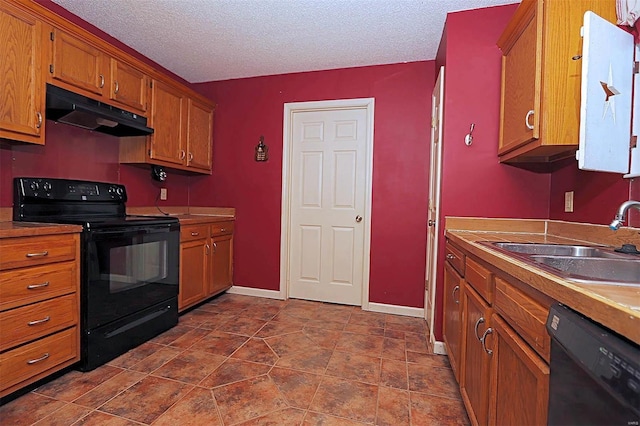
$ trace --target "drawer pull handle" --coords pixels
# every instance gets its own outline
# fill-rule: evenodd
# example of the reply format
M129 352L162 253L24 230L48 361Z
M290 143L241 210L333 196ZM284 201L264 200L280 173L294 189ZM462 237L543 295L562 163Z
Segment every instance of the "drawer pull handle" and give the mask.
M459 299L457 299L455 298L455 294L458 290L459 292L460 287L461 286L457 285L453 288L452 293L452 297L454 300L455 304L459 304Z
M224 232L227 230L225 228L221 228L220 231L220 232Z
M191 232L191 236L195 236L194 237L199 235L199 232Z
M483 335L480 340L482 344L482 346L484 350L488 355L492 355L492 350L486 348L485 340L488 335L493 333L493 332L492 328L488 328L483 334Z
M27 323L29 325L27 326L32 326L46 322L47 322L50 320L50 316L46 316L45 318L38 320L31 321Z
M37 363L46 359L50 356L49 353L45 353L42 357L35 359L34 359L27 361L27 364L31 365Z
M447 259L450 260L456 259L456 256L450 253L449 252L446 256Z
M45 282L37 284L32 284L27 286L26 288L30 290L33 289L41 288L49 286L50 282L48 281Z
M44 257L48 255L48 251L42 251L44 252L34 253L27 253L26 256L27 258Z
M475 332L475 335L478 340L481 341L481 337L478 334L478 326L483 323L485 322L485 321L484 317L480 317L477 321L474 328Z

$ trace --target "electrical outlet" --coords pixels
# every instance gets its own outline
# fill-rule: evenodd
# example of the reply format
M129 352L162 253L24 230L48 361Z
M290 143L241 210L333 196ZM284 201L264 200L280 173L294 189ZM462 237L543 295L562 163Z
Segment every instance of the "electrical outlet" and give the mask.
M163 200L167 200L167 189L165 188L161 188L160 193L160 199Z
M565 192L565 198L564 211L567 212L573 212L574 210L574 191L567 191L569 192Z

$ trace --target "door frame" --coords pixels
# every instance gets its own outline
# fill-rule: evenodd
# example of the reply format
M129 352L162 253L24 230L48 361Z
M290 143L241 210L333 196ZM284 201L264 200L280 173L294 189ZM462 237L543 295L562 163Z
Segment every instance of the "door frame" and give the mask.
M374 123L374 98L357 98L353 99L284 103L283 144L281 232L280 268L280 282L279 295L281 299L285 300L289 298L290 244L291 232L290 228L291 218L291 183L293 163L292 152L293 148L292 135L293 117L295 113L317 111L323 111L353 109L366 109L366 124L367 134L365 160L365 201L363 219L364 235L361 308L368 311L369 303L370 244L371 240L371 217Z
M430 166L429 191L432 186L432 182L435 182L436 194L429 194L429 202L433 201L434 207L436 214L434 228L434 238L432 250L426 254L431 258L431 262L427 261L427 268L425 276L428 287L428 293L425 291L425 318L429 326L430 333L429 338L435 353L441 354L445 354L444 348L441 342L435 341L435 321L438 265L438 257L440 245L440 216L442 164L443 147L444 91L445 67L441 65L436 78L436 84L439 80L439 104L435 105L435 97L432 93L432 119L430 149L435 158L430 158ZM438 133L438 145L433 149L436 130ZM431 306L431 311L427 310L429 303ZM429 249L429 243L427 240L427 249ZM426 300L428 296L431 300ZM430 232L429 227L427 232Z

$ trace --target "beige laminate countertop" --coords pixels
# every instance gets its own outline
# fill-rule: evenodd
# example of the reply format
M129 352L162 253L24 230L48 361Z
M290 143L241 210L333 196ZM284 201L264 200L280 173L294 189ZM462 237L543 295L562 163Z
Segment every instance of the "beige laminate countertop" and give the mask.
M200 207L174 206L172 207L163 207L162 212L166 213L171 217L176 217L180 221L181 225L187 225L216 222L231 221L235 221L235 208L221 207ZM148 215L158 216L161 214L156 207L135 207L126 209L128 214Z
M236 219L232 216L218 215L212 215L184 214L179 215L171 215L171 217L175 217L179 219L181 225L189 225L205 223L221 222L228 221L232 221Z
M545 243L589 243L619 246L623 243L631 243L640 246L640 229L627 227L615 232L602 225L577 224L568 222L543 220L490 219L478 218L448 218L446 224L446 235L450 240L470 253L563 304L640 344L640 286L625 286L584 284L561 278L509 255L481 244L480 241L499 241Z
M24 222L16 222L7 221L3 222L0 222L0 238L30 237L31 236L46 235L61 234L78 233L82 231L82 226L77 225L55 224Z

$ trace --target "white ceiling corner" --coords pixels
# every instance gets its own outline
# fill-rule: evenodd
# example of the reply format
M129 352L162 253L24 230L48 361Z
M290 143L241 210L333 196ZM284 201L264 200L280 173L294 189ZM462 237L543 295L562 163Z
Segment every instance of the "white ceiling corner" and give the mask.
M447 12L479 8L519 2L518 0L52 0L56 3L192 83L276 74L417 61L435 59Z

